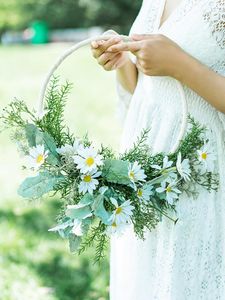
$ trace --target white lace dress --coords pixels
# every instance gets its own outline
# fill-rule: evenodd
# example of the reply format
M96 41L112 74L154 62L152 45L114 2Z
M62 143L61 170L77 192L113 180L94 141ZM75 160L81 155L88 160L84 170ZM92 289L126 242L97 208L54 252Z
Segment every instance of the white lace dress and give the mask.
M154 231L146 233L146 241L137 240L131 228L120 238L115 237L111 238L111 263L110 300L208 300L225 299L225 115L219 112L189 88L184 86L185 95L188 101L188 109L191 115L202 124L206 124L209 129L208 135L214 145L217 158L214 169L219 173L220 181L220 188L218 192L207 192L201 188L197 200L182 193L177 208L179 220L175 227L170 220L164 218ZM141 10L131 30L132 33L161 33L172 39L186 51L219 73L225 75L225 0L182 0L179 6L162 26L158 29L165 0L144 0ZM169 77L150 77L139 73L138 83L134 95L130 95L118 84L120 99L120 108L124 115L124 129L121 144L121 151L129 148L140 134L143 128L150 127L149 142L154 152L161 151L170 151L179 133L181 117L181 106L180 95L175 80Z

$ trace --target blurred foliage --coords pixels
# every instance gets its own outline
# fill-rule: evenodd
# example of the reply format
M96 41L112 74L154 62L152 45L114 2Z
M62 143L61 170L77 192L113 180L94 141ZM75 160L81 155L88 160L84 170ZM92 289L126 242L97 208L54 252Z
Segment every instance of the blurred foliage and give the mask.
M0 0L0 32L9 29L20 30L26 28L34 20L44 20L49 24L50 28L70 28L96 26L102 26L106 28L113 28L123 33L127 33L131 25L134 20L141 5L141 0L134 1L128 0L42 0L38 1L34 0Z
M0 248L0 279L0 288L1 292L0 297L1 300L37 300L41 299L50 300L108 300L108 265L106 260L102 261L101 269L98 265L93 265L90 251L86 254L79 257L76 255L69 254L66 243L59 240L58 236L54 234L50 234L47 230L52 225L50 220L53 220L59 205L59 201L50 199L40 206L28 206L21 208L16 207L12 201L7 203L7 207L0 209L0 235L5 236ZM4 232L8 232L7 236Z

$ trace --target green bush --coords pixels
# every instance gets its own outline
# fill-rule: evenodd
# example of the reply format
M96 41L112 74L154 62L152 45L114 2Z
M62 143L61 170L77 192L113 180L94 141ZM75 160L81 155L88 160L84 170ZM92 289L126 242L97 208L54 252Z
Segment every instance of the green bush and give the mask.
M1 0L0 5L0 32L6 29L25 29L34 20L43 20L47 22L51 28L67 28L97 26L102 26L106 28L111 27L122 32L127 33L141 5L141 0L136 1L124 0L76 0L78 1L70 0L44 0L40 1L32 0L19 0L21 1L13 0L10 1L6 0Z

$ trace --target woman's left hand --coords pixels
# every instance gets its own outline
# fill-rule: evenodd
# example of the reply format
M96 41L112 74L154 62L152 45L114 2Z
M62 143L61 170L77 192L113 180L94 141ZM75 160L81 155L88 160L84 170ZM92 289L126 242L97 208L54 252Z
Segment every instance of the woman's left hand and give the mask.
M180 66L182 63L184 56L188 55L174 42L170 39L163 35L159 34L146 34L142 35L136 34L131 36L133 41L129 42L125 42L112 46L106 50L110 52L131 51L137 58L137 62L136 64L138 69L145 74L151 76L171 76L176 78L179 74Z

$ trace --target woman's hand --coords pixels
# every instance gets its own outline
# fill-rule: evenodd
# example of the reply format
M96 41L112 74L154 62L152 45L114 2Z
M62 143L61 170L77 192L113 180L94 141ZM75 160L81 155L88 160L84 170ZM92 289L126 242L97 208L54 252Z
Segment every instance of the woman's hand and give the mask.
M183 57L186 53L175 43L171 40L163 35L149 34L144 35L132 35L131 37L133 41L125 43L122 42L116 45L113 45L106 50L112 53L117 53L123 51L130 51L137 57L137 61L136 65L138 69L146 75L153 76L169 76L176 77L179 72L179 65Z
M162 35L133 35L132 37L133 41L128 43L122 43L110 47L107 51L112 53L120 51L131 51L137 58L137 68L146 75L153 76L171 76L183 83L207 101L218 110L225 114L225 77L212 70L207 66L203 64L198 60L181 49L178 45L168 38Z
M118 45L123 42L122 41L122 40L119 35L118 35L106 41L102 40L100 41L96 41L92 42L91 46L93 57L97 60L98 64L102 66L106 71L110 71L115 70L121 68L127 63L129 62L129 60L128 53L123 51L115 51L113 54L106 51L112 46Z

